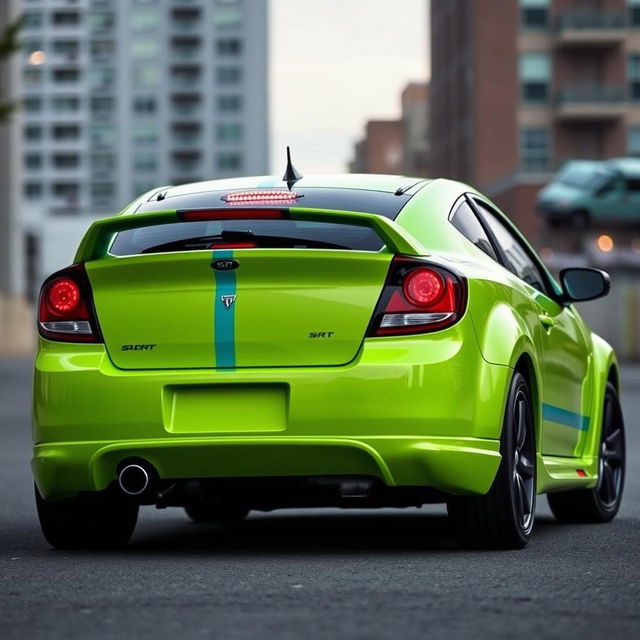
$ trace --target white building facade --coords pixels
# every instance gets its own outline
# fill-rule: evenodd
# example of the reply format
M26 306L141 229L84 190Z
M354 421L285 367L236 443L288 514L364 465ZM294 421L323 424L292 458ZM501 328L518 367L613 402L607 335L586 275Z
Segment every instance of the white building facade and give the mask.
M69 263L80 238L93 219L116 212L138 194L157 186L239 175L260 175L268 172L267 0L23 0L24 17L22 79L23 97L23 205L28 251L28 278L32 290L46 274Z

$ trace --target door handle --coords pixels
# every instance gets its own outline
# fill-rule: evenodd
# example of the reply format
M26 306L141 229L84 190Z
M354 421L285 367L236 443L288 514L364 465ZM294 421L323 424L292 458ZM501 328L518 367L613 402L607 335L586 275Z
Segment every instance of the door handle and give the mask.
M556 323L555 319L549 315L545 313L537 314L541 324L548 330L554 327Z

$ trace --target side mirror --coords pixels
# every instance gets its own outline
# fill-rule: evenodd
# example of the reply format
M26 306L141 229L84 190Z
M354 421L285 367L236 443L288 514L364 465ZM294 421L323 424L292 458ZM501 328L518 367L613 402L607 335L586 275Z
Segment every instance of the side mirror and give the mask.
M591 300L602 297L608 294L610 289L610 280L609 275L605 272L597 269L589 268L568 268L560 271L560 281L562 286L564 302L581 302Z

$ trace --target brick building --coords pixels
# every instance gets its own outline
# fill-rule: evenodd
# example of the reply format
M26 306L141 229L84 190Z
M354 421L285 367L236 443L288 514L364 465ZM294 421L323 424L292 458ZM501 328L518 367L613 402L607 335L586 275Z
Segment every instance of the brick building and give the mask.
M535 242L539 235L541 223L534 210L535 196L562 163L571 158L606 158L640 154L640 0L431 0L431 173L469 182L491 196Z
M354 158L349 167L350 172L363 173L402 174L407 175L426 176L428 169L429 139L428 126L429 122L428 91L428 84L414 82L407 85L402 92L400 101L401 105L401 118L397 120L370 120L365 126L365 136L354 146Z

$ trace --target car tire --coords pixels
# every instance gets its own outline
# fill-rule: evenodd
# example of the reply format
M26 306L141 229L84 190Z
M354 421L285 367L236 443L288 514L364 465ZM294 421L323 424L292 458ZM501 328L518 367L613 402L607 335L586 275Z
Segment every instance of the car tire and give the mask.
M496 476L488 493L480 496L457 496L447 502L449 517L458 541L463 547L501 549L520 549L526 546L530 538L535 516L536 490L536 458L535 435L531 396L527 380L517 370L512 377L507 400L500 443L501 462Z
M211 503L200 500L194 500L183 507L186 513L191 520L196 523L204 523L231 524L238 523L246 518L250 510L240 505L220 503Z
M59 500L47 500L43 498L36 486L35 493L37 510L42 531L44 536L51 546L62 549L85 548L106 548L124 546L129 542L136 525L139 508L137 504L114 492L109 491L79 496L78 498Z
M546 496L551 510L558 521L570 523L599 523L612 521L619 509L623 492L626 466L625 437L623 415L615 386L610 382L606 386L603 410L603 420L599 448L598 482L594 488L551 493Z

